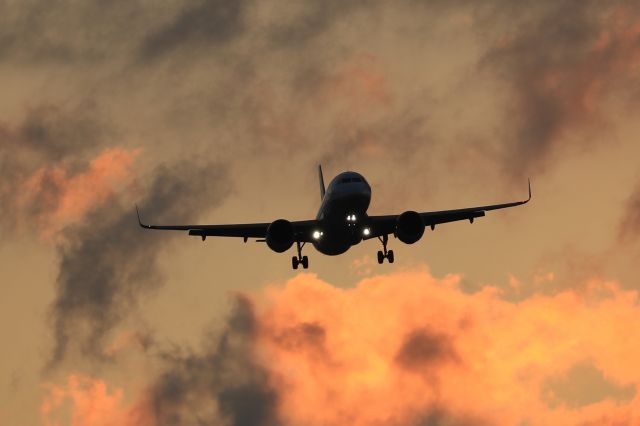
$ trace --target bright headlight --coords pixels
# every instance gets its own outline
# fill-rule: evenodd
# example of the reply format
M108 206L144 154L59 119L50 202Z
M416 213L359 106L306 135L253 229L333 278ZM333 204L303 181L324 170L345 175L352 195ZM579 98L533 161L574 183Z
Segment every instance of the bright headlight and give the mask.
M364 228L363 230L363 234L366 236L370 235L370 229L368 228Z
M320 231L316 230L312 233L312 237L317 240L320 239L320 238L322 234Z

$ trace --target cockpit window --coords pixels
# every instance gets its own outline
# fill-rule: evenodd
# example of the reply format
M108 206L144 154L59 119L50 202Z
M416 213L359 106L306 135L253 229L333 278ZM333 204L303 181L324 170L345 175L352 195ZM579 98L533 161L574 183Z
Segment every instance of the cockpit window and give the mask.
M339 184L355 182L363 182L363 179L359 177L345 177L347 178L343 178L338 181Z
M355 182L363 182L364 180L363 178L359 177L344 177L346 178L341 178L338 182L338 184L341 184Z

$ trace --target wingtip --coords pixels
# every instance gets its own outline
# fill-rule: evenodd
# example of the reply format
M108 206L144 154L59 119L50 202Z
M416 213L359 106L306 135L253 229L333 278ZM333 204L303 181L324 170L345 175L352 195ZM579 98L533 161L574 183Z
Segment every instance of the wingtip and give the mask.
M532 197L531 184L530 178L528 178L528 197L527 201L531 200Z
M142 223L140 216L138 205L136 203L135 207L138 221L140 227L147 228L147 226Z

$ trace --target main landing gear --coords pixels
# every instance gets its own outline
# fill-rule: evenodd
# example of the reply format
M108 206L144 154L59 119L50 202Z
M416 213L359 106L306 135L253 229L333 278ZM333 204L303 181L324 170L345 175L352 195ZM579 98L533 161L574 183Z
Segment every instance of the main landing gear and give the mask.
M377 254L377 259L379 264L383 263L385 258L387 259L390 264L394 263L394 254L393 250L387 250L388 234L387 236L386 234L381 237L377 237L381 242L383 245L383 251L378 251Z
M306 256L302 256L301 252L303 247L304 247L305 243L301 244L298 240L296 243L298 256L292 256L292 269L297 270L299 265L302 264L303 268L306 269L308 268L308 257Z

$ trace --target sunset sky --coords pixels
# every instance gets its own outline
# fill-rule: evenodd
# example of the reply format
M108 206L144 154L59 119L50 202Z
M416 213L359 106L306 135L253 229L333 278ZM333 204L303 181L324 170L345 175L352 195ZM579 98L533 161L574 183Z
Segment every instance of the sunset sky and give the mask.
M640 5L637 1L557 0L522 2L507 0L294 1L208 0L183 2L139 0L89 1L0 0L0 425L93 426L123 425L320 426L640 425L640 119ZM492 212L477 221L441 225L410 247L391 237L396 263L376 264L377 240L364 242L338 257L327 257L306 246L310 270L290 270L293 251L278 255L260 243L146 231L136 225L135 203L146 221L157 223L233 223L312 219L319 206L316 166L322 163L326 180L347 169L362 173L372 186L371 215L449 209L525 199L530 177L534 200L523 207Z

